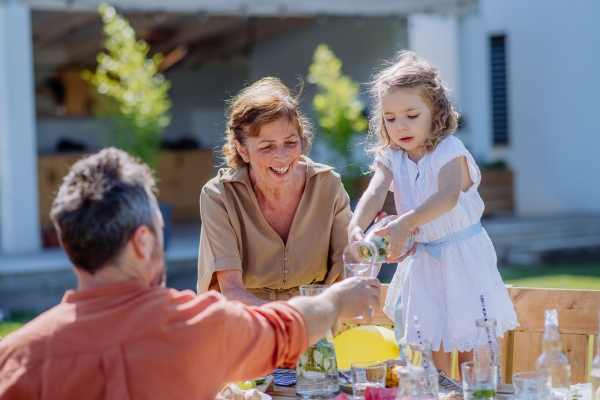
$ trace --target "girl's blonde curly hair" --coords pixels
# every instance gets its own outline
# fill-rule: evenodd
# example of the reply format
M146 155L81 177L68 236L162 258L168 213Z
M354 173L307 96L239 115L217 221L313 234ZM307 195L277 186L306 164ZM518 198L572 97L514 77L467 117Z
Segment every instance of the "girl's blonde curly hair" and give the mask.
M407 88L419 90L421 96L430 109L432 120L431 132L424 144L428 153L433 151L440 142L447 136L454 133L457 129L459 114L447 97L448 89L444 86L437 68L411 51L401 51L391 60L384 62L383 66L374 76L370 84L370 93L372 97L372 117L369 122L369 130L367 139L370 143L367 149L368 153L375 156L387 148L402 149L392 141L386 129L382 110L381 97L387 92L397 89Z

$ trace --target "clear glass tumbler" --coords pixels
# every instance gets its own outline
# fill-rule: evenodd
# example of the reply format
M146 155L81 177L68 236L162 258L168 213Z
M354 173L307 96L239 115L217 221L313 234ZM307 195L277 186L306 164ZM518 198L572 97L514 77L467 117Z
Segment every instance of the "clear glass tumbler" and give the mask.
M340 394L338 372L335 349L331 329L326 336L315 344L310 346L305 353L301 355L296 367L296 394L299 399L305 400L320 399L324 400L333 398ZM299 287L300 296L314 296L323 292L329 286L325 285L307 285Z
M375 264L375 258L371 255L376 253L376 247L372 242L362 241L355 241L346 246L343 253L344 271L344 279L357 276L376 277L377 275L377 268ZM368 251L364 251L364 249L368 249Z
M537 390L536 371L528 371L526 372L522 372L516 373L512 375L512 382L514 387L515 397L516 400L537 400Z
M496 363L484 362L465 362L461 364L462 379L464 400L495 400L497 388L497 378L498 372Z
M366 361L362 362L356 362L351 364L351 371L353 394L354 398L360 398L364 397L364 393L367 388L385 388L386 378L386 364L375 361Z

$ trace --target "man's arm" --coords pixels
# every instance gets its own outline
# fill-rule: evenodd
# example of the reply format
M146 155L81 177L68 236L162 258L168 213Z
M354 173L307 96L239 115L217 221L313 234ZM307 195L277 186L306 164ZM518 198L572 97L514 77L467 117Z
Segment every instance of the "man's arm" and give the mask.
M296 297L286 302L274 302L258 307L249 307L236 303L221 304L224 319L220 328L215 325L223 350L224 369L226 373L223 382L249 379L266 374L281 365L294 365L310 344L323 338L336 320L341 317L354 317L362 314L368 324L371 320L368 307L379 309L380 303L380 282L374 278L355 277L347 279L333 285L320 295L312 297Z
M362 315L367 323L371 323L371 317L369 311L369 306L376 310L380 308L380 297L381 283L375 278L358 277L346 279L333 285L322 294L312 297L295 297L289 300L288 304L298 310L304 319L308 330L310 344L315 343L326 335L331 326L341 317L355 317Z

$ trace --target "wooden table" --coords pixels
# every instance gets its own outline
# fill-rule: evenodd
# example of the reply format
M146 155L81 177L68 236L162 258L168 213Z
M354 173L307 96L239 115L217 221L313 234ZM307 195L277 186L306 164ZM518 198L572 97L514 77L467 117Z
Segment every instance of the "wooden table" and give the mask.
M274 390L266 392L275 400L289 400L296 399L295 385L288 387L281 387L275 386ZM496 396L496 400L514 400L514 390L512 384L502 384L498 390L498 392ZM350 399L355 398L349 394L345 395Z

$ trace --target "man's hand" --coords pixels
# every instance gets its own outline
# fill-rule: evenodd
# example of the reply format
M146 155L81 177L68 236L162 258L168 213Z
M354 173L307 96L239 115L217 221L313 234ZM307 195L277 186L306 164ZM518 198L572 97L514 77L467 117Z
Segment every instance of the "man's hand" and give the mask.
M340 317L354 317L363 316L366 323L370 323L372 319L372 310L379 310L381 297L381 285L378 279L374 278L358 277L352 277L344 280L333 285L326 291L338 309Z
M353 277L334 284L319 295L312 297L298 296L288 300L288 304L297 309L303 315L309 334L309 340L312 345L320 340L340 317L356 317L362 314L366 323L370 323L372 319L369 307L374 310L379 310L380 306L381 286L377 278Z

